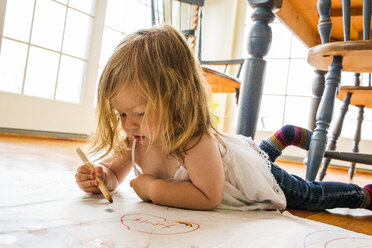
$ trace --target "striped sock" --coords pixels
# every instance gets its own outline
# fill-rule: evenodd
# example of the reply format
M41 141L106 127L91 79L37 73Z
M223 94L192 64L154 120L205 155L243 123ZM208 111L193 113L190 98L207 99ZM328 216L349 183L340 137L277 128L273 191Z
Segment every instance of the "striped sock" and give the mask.
M267 141L270 142L277 148L281 151L286 147L290 145L293 145L303 149L308 150L309 148L311 137L313 132L304 128L299 127L291 125L285 125L271 136Z
M372 210L372 184L367 184L369 185L364 186L364 188L366 195L366 200L364 206L364 208L371 210Z

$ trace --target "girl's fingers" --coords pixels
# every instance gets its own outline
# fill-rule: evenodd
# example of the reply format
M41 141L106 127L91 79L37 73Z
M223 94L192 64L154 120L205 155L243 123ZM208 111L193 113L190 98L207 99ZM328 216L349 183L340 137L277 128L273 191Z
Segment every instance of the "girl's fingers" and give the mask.
M99 178L103 179L104 171L103 173L103 168L101 166L97 166L96 168L95 166L95 172L96 176L101 177Z
M91 187L98 188L97 185L98 187L98 182L95 180L87 180L79 182L79 186L82 188L89 188Z
M84 191L88 193L99 193L100 191L98 187L98 182L99 181L95 180L95 175L97 176L101 176L103 175L103 171L102 167L98 166L93 170L88 166L84 164L84 165L79 166L75 174L75 179L79 187Z
M102 178L104 174L103 169L101 166L95 166L94 170L89 167L86 165L81 165L77 170L75 174L75 179L79 187L84 191L88 193L99 193L100 191L98 187L98 182L99 181L95 180L95 176Z
M79 173L91 174L92 170L92 169L87 166L87 165L84 165L80 166L77 170L78 174Z
M133 178L130 182L130 187L134 187L135 186L136 178L134 180Z
M82 173L76 173L75 176L75 178L77 182L81 182L89 180L93 180L95 179L94 175L90 174Z
M80 166L77 170L78 173L92 174L93 176L94 172L97 176L101 177L103 174L103 168L100 166L96 166L95 165L94 170L90 168L90 167L86 165L84 165Z

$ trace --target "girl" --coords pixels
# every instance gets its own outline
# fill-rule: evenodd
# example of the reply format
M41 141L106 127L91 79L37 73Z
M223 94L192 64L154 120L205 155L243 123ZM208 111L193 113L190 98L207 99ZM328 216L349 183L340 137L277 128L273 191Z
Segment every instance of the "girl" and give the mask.
M109 156L91 170L83 165L77 169L76 182L84 192L99 193L94 174L102 178L109 190L113 190L119 186L133 167L137 175L129 184L143 201L150 201L156 204L189 209L210 210L217 207L221 208L246 210L251 209L276 209L293 208L315 210L337 207L357 208L362 207L371 208L371 184L364 189L355 185L332 182L308 182L298 177L290 175L278 167L272 162L280 152L273 139L263 142L260 149L251 139L243 136L223 134L217 131L213 124L213 120L209 111L206 84L200 67L182 34L170 26L141 30L126 37L117 48L105 67L100 80L98 92L98 108L99 112L97 132L93 144L94 152L104 152L101 158Z

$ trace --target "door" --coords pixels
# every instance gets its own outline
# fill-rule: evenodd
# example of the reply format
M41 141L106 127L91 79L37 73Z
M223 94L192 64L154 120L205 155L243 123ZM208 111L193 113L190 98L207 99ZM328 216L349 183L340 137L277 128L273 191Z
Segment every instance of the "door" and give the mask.
M41 131L84 134L91 133L95 128L93 106L96 82L98 63L100 40L102 33L103 25L99 25L101 15L95 15L95 8L103 8L106 1L90 1L66 0L62 1L40 0L8 0L6 7L0 61L0 128L21 129Z
M0 131L16 130L46 133L47 132L82 135L93 133L96 127L95 108L95 102L97 79L105 64L115 48L124 36L137 29L151 26L150 0L7 0L0 58Z

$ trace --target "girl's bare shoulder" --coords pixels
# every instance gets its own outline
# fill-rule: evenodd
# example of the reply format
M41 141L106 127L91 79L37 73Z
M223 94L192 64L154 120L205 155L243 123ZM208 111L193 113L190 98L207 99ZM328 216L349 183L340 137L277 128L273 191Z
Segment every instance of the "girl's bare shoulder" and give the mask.
M208 148L208 146L209 146L213 147L218 145L219 142L208 134L205 134L200 136L192 138L188 144L186 145L187 150L192 149L196 147L203 147Z
M201 135L203 136L193 138L189 143L187 146L187 151L185 157L185 159L193 157L200 157L207 158L211 156L218 156L219 154L219 142L214 138L207 134Z

